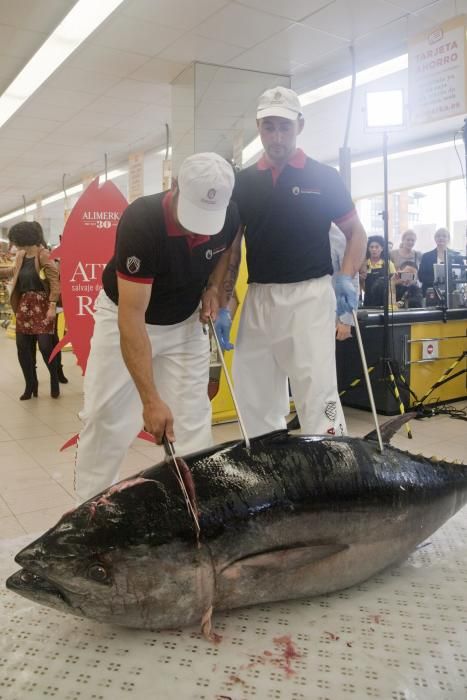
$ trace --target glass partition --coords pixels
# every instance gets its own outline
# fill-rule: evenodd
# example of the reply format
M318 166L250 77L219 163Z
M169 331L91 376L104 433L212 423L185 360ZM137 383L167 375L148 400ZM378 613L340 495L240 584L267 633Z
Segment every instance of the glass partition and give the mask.
M172 83L172 127L173 171L175 175L183 159L192 153L206 151L214 151L241 167L242 163L241 149L257 136L256 123L256 106L259 95L267 89L279 85L290 87L290 77L282 75L265 73L202 63L194 63L180 74Z
M448 185L449 189L448 194L449 207L448 214L449 229L451 233L451 247L465 254L467 241L466 238L467 218L466 213L466 182L462 179L449 181Z
M433 237L436 230L441 227L448 227L447 195L446 182L431 185L418 187L398 192L390 192L389 197L389 238L396 249L401 243L402 234L409 229L414 230L417 236L416 249L425 252L434 248L434 242ZM383 235L383 222L381 214L383 207L383 194L357 200L357 210L368 235ZM465 217L465 195L463 212ZM459 216L461 210L455 209Z

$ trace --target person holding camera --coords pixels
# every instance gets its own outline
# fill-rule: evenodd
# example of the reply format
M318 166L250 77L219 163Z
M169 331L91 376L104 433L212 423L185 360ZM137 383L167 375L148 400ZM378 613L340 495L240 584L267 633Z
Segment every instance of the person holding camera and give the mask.
M396 289L396 299L397 303L400 308L418 308L422 307L422 292L419 284L417 280L417 266L411 261L407 260L402 262L396 275L395 281Z

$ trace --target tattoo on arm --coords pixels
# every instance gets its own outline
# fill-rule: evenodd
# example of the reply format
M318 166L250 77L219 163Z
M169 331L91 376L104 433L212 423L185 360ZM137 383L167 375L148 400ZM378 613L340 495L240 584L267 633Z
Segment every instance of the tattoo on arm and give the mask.
M232 256L228 266L226 275L223 282L223 288L224 298L227 305L231 299L234 291L239 269L240 259L241 255L236 254Z

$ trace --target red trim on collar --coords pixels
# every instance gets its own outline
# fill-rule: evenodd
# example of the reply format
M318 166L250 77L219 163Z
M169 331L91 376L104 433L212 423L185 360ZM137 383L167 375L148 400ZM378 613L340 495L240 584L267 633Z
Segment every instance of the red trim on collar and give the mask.
M301 148L297 148L294 155L290 158L286 165L299 169L303 169L306 163L307 157ZM278 170L269 160L266 154L264 153L257 163L257 169L260 170Z
M200 234L188 234L178 225L173 216L171 210L171 204L173 195L173 191L168 191L163 198L162 202L164 218L168 236L171 237L179 237L183 236L187 241L188 246L190 250L197 246L207 242L211 237L211 236Z

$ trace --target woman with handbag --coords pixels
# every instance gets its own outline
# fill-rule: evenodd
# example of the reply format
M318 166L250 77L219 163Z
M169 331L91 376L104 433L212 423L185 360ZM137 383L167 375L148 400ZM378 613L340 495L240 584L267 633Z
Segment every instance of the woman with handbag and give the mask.
M35 346L36 340L50 375L50 391L52 398L58 398L60 394L58 374L58 362L56 357L49 364L49 359L54 347L54 333L57 301L60 293L58 268L50 258L48 251L41 246L41 238L36 223L23 221L12 226L8 234L9 241L18 250L14 266L1 272L2 277L11 277L10 292L10 304L16 315L16 339L18 358L25 380L25 390L19 400L26 400L38 395L38 382L35 367Z

